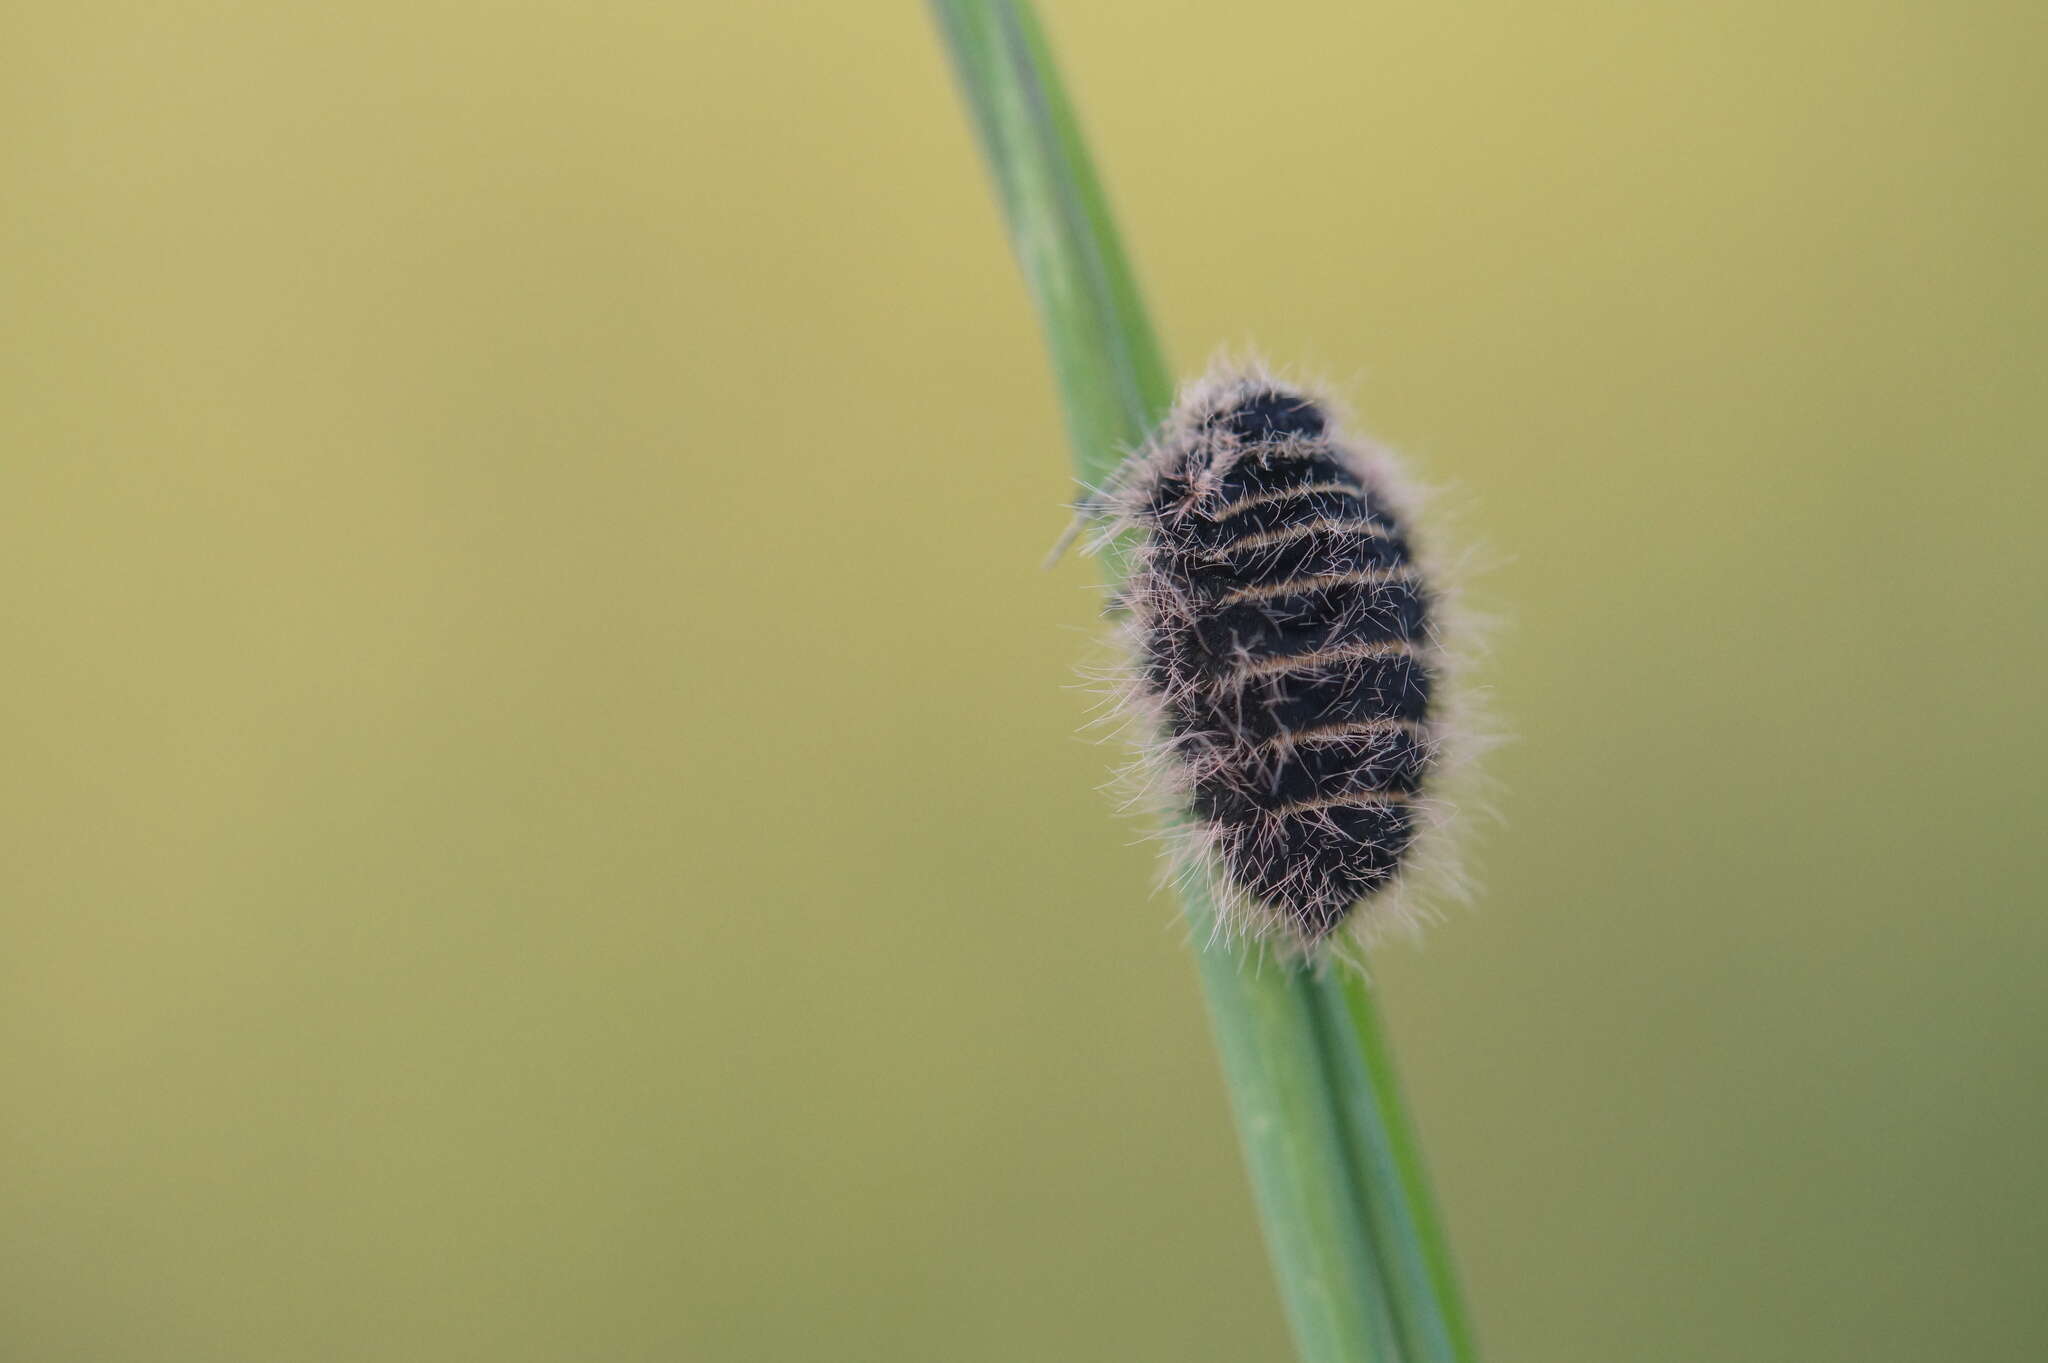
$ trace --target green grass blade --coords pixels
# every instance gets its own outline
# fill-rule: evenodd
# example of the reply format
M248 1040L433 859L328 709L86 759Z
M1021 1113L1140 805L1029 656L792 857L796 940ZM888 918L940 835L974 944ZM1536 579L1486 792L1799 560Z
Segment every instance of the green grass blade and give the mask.
M1253 952L1211 947L1216 909L1198 886L1182 899L1224 1071L1286 1313L1304 1363L1468 1363L1470 1356L1442 1248L1376 1030L1368 1030L1370 1000L1355 983L1367 1012L1355 1016L1338 980ZM1028 5L1011 0L934 0L933 5L993 174L1014 249L1042 320L1081 483L1098 488L1129 450L1141 444L1172 400L1170 377L1044 38Z
M1404 1354L1413 1363L1473 1363L1476 1356L1452 1262L1410 1120L1404 1106L1375 998L1367 980L1351 971L1332 971L1312 981L1334 1091L1342 1104L1345 1127Z
M1137 287L1110 218L1104 197L1083 152L1069 106L1044 57L1044 40L1033 18L1016 5L985 0L941 0L932 7L946 36L999 191L1014 250L1043 323L1081 482L1099 487L1128 450L1142 441L1172 400L1172 383L1155 338L1142 313Z

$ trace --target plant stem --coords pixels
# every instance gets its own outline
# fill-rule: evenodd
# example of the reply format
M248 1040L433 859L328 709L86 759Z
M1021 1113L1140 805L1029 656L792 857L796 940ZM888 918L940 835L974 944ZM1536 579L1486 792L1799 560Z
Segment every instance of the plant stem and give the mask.
M1406 1358L1419 1363L1474 1363L1475 1352L1454 1268L1411 1121L1404 1104L1373 991L1363 975L1334 968L1310 981L1332 1074L1332 1088L1342 1106L1345 1130L1359 1180Z
M1196 886L1183 894L1184 913L1197 945L1197 964L1270 1256L1299 1357L1307 1363L1390 1363L1403 1358L1363 1204L1330 1080L1309 973L1260 951L1241 952L1208 943L1215 915L1205 890Z
M1236 948L1216 941L1216 909L1202 886L1186 889L1182 907L1197 949L1197 964L1284 1309L1303 1363L1470 1363L1472 1354L1449 1263L1366 983L1355 976L1281 960L1262 948ZM1024 0L933 0L933 6L991 167L1016 255L1042 320L1081 484L1099 488L1127 452L1141 446L1172 401L1170 377L1041 30ZM1107 566L1113 587L1123 565L1113 557Z

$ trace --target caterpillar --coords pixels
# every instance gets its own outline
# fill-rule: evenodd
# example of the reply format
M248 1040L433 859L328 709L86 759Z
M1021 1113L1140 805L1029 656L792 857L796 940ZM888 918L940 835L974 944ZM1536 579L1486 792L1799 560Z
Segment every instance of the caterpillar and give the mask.
M1111 606L1122 619L1121 709L1146 748L1140 769L1179 812L1176 837L1181 870L1213 878L1221 931L1312 955L1344 928L1367 940L1388 923L1412 919L1418 845L1443 819L1435 793L1447 748L1443 693L1451 663L1438 632L1446 600L1411 540L1410 493L1390 453L1339 434L1331 404L1252 365L1223 361L1183 392L1157 431L1082 510L1104 520L1093 547L1123 546L1130 569Z

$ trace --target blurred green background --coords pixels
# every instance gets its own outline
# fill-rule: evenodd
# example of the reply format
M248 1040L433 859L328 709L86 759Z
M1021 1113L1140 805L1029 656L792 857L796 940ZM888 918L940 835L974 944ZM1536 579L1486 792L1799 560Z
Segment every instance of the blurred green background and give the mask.
M1111 755L1076 738L1095 601L1086 564L1036 571L1065 518L1067 456L1038 340L938 49L915 4L26 2L1 17L0 344L0 1358L77 1361L1282 1359L1286 1350L1183 942L1146 848L1097 791ZM1378 968L1490 1357L1513 1361L2037 1359L2048 1336L2048 1019L2042 850L2048 182L2039 4L1796 3L1168 4L1046 7L1171 350L1183 370L1230 342L1332 377L1452 498L1492 562L1479 603L1509 618L1484 677L1518 742L1497 756L1503 823L1478 841L1484 900Z

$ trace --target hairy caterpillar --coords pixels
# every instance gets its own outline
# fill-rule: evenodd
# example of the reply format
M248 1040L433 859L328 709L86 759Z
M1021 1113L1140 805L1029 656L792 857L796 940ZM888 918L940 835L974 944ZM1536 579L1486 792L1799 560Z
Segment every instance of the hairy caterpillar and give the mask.
M1328 404L1254 366L1223 363L1185 390L1160 428L1084 509L1108 520L1096 546L1130 545L1130 572L1116 600L1129 664L1120 693L1125 711L1149 745L1142 769L1184 814L1177 831L1183 869L1207 868L1215 880L1224 931L1312 952L1347 925L1366 935L1413 914L1404 891L1415 876L1419 841L1442 817L1433 795L1447 752L1442 689L1451 663L1438 637L1444 597L1410 541L1409 496L1389 454L1338 435Z

